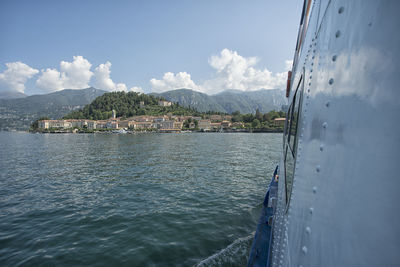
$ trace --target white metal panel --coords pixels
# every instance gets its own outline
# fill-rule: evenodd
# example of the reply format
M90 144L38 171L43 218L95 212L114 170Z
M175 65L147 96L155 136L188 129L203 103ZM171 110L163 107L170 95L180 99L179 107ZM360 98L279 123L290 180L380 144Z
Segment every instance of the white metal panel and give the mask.
M400 124L396 121L400 110L400 89L398 83L400 64L399 50L400 46L400 20L397 14L400 10L400 2L392 1L332 1L328 6L316 39L310 30L304 44L308 47L300 57L299 64L305 67L305 94L299 126L299 145L291 205L288 215L284 215L284 182L280 179L280 201L276 218L273 265L300 266L398 266L400 262L400 217L397 206L400 201L399 159L400 141ZM311 16L310 25L316 25L319 16ZM296 79L301 74L298 67L295 75ZM283 166L281 162L280 175L283 178ZM317 3L313 6L323 7Z

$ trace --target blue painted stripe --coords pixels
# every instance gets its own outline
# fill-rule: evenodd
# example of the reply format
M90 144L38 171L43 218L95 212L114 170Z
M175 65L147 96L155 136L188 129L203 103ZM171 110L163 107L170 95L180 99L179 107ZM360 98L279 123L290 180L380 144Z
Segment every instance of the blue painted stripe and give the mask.
M269 218L274 215L274 207L268 207L270 197L270 193L272 193L274 197L276 196L278 183L274 179L276 175L278 170L278 165L275 170L266 194L264 199L263 206L255 235L250 254L247 266L249 267L258 266L262 266L264 267L269 265L269 261L270 249L272 237L272 227L268 223Z

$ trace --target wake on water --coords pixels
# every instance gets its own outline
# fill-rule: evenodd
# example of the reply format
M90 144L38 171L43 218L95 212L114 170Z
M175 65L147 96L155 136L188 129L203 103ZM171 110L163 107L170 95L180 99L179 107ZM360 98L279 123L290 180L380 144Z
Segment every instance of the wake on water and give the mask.
M254 232L247 237L243 237L236 240L231 244L225 248L198 263L196 266L200 267L211 266L246 266L251 247L252 241L254 237Z
M255 231L248 235L249 236L239 238L225 248L212 255L207 258L202 260L195 266L199 267L212 266L246 266L250 252L253 239L254 239ZM249 213L255 222L258 221L259 215L263 204L262 202L257 205L249 209Z

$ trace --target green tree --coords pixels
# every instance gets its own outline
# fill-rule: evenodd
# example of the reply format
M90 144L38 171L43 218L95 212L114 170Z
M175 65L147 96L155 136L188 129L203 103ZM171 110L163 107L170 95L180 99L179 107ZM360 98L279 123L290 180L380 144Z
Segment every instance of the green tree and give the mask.
M252 126L252 128L260 128L261 124L259 120L258 119L254 119L251 124Z
M263 116L260 112L258 108L256 110L255 118L259 120L259 121L263 121Z

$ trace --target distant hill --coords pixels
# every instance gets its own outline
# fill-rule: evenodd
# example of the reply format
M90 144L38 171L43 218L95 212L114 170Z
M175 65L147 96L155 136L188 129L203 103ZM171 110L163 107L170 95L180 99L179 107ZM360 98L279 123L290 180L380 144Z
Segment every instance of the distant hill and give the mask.
M169 91L158 94L153 92L151 95L164 97L167 101L176 102L183 106L188 107L192 107L196 109L201 112L212 111L216 111L225 112L223 107L219 104L216 101L212 96L202 93L188 89L179 89L175 90Z
M126 118L134 116L143 115L155 116L164 115L169 113L173 115L193 115L198 116L202 115L195 109L190 109L178 104L172 104L169 106L158 105L160 100L166 100L162 97L158 97L151 95L141 94L134 92L108 92L97 98L91 103L87 105L82 109L74 111L63 117L67 119L81 119L102 120L109 119L112 115L112 111L115 110L117 117L124 117Z
M54 119L60 118L74 110L80 109L87 104L91 103L96 97L103 95L106 91L93 88L79 90L67 89L48 94L27 96L23 98L11 99L0 99L0 130L27 130L32 122L37 119L45 116Z
M175 102L187 107L190 106L202 112L209 111L215 111L231 113L239 110L242 114L247 113L255 113L258 108L261 113L266 113L272 110L281 110L286 104L286 99L283 91L278 89L264 89L253 91L227 90L215 95L209 95L188 89L179 89L152 95L161 96L170 101Z
M9 99L22 98L27 97L27 95L23 93L12 91L0 91L0 99Z
M41 117L49 117L52 119L57 119L69 114L73 111L78 111L98 97L103 95L106 91L93 88L78 90L67 89L48 94L28 96L21 94L4 94L15 98L9 99L0 99L0 130L27 130L32 122ZM266 113L272 110L281 110L286 103L284 92L278 89L251 91L228 90L215 95L210 95L187 89L179 89L157 94L154 93L150 95L164 98L170 101L179 103L181 106L193 108L201 112L214 111L228 113L239 111L243 114L248 113L255 113L258 108L261 113ZM157 110L132 110L132 114L138 112L153 113L157 113ZM125 114L126 107L122 109L120 114ZM115 107L119 112L119 105Z

